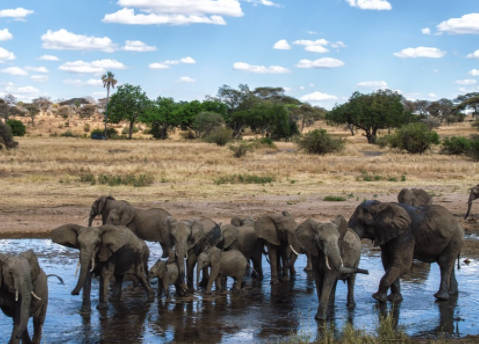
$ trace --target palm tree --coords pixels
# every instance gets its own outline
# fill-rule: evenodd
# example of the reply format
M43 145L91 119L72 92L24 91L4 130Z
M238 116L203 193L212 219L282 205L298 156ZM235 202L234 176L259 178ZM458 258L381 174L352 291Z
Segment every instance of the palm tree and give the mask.
M107 71L105 75L102 76L102 80L103 84L107 89L107 100L106 104L104 120L105 122L105 139L107 139L107 126L108 110L108 106L110 94L110 85L113 89L117 83L117 79L114 79L114 75L111 71Z

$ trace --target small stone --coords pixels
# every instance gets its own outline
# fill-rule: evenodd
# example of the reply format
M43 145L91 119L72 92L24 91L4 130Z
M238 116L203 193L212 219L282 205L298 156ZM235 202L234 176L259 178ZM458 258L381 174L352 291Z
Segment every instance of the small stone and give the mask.
M468 265L472 262L468 259L465 259L463 262L467 265Z

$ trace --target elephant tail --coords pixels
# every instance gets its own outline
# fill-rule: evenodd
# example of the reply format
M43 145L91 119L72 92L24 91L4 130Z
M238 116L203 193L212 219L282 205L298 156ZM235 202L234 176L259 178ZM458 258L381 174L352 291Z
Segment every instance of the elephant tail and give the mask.
M460 252L458 253L457 262L457 269L460 270Z
M46 276L48 277L46 278L53 277L57 277L61 284L64 285L64 283L63 279L59 276L55 274L50 274Z

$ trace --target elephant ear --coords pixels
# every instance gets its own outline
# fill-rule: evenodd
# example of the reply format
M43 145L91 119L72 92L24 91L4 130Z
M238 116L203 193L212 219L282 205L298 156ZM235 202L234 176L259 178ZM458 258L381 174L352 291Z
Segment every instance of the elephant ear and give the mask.
M222 229L222 236L224 241L223 248L224 249L228 248L230 246L238 239L239 235L238 229L234 226L228 225Z
M307 219L299 225L295 232L295 237L301 248L305 250L310 254L318 258L319 253L315 243L315 235L314 226L317 222L311 219Z
M114 200L116 199L111 196L102 196L96 201L96 214L100 214L102 213L107 200Z
M130 206L123 206L119 208L118 211L120 214L120 225L127 226L130 224L134 217L134 208Z
M391 203L384 203L378 202L370 206L370 211L375 223L375 231L374 246L380 246L385 244L389 241L403 234L408 230L412 220L406 211L399 205Z
M31 279L33 283L37 278L41 271L41 269L36 255L32 249L29 250L24 252L19 255L24 258L28 261L31 271Z
M78 234L82 226L75 224L70 223L61 226L53 230L51 234L52 241L58 244L68 247L79 249L79 245L77 241Z
M280 241L276 224L274 217L275 216L268 215L260 217L254 224L254 227L258 237L264 239L271 244L276 245L280 245Z
M407 188L403 188L400 192L397 197L398 201L398 203L404 203L404 198L405 194L409 191L408 190Z
M214 267L216 264L220 262L222 252L218 248L214 248L211 250L210 257L211 267Z
M117 251L128 243L129 239L133 233L126 228L108 225L103 226L99 227L101 231L101 243L100 248L98 252L98 259L102 262L107 260Z
M332 222L333 223L337 226L338 231L340 235L340 238L343 238L347 232L348 230L348 223L346 219L342 215L338 215Z
M203 225L198 219L196 219L191 222L191 234L189 240L188 238L187 246L187 250L193 249L192 248L196 245L204 238L205 234L204 230Z
M231 221L230 221L233 226L237 227L241 227L243 224L244 219L245 217L241 215L237 215L232 218Z

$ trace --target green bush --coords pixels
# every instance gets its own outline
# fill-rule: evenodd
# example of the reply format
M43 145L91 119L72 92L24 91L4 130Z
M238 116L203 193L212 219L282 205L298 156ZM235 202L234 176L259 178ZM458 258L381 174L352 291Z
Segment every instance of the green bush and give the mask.
M298 142L299 147L303 150L310 154L316 154L323 155L329 153L338 152L343 150L345 146L345 142L342 138L337 138L330 134L324 129L316 129L306 134L301 136Z
M135 187L139 187L148 186L153 183L153 176L149 174L141 174L137 176L132 174L122 175L111 175L101 174L96 177L91 173L87 173L87 174L80 176L80 182L87 183L94 185L97 183L103 185L115 186L124 185L129 185Z
M114 136L118 136L118 131L114 128L110 128L107 128L107 136L108 138L112 138ZM91 132L90 136L104 135L105 132L104 129L95 129Z
M233 140L232 130L227 128L218 128L213 130L210 134L205 137L205 141L209 143L214 143L220 146L224 146L229 142Z
M26 128L24 124L20 121L11 119L6 122L7 125L10 126L12 133L13 136L24 136L26 132Z
M334 196L328 195L323 198L323 201L333 202L337 202L346 201L346 198L339 196Z
M125 135L129 134L129 127L124 127L121 132L121 134ZM133 134L138 132L139 130L139 128L135 126L133 126L132 132ZM108 128L107 131L108 133ZM114 129L113 127L112 129Z
M18 146L18 142L14 141L13 138L12 131L9 125L3 124L1 120L0 123L0 151L4 146L6 149L17 148Z
M377 144L380 148L384 148L388 145L390 137L389 135L384 135L386 136L381 136L376 138L375 144Z
M264 184L273 182L276 178L273 176L264 176L245 174L246 175L238 174L233 175L220 177L219 179L214 180L215 185L230 184Z
M213 112L200 112L193 121L193 126L198 132L200 137L210 134L213 130L221 126L224 122L223 118L220 114Z
M233 145L229 146L229 149L233 151L233 156L236 158L240 158L246 155L248 151L252 151L253 149L253 147L249 144L245 142L242 142L237 145Z
M441 146L442 144L441 153L452 155L457 155L466 154L471 148L471 142L469 138L458 136L452 136L454 137L446 138L441 142Z
M396 148L400 150L405 150L410 153L417 154L422 154L434 144L439 144L439 135L434 131L430 130L428 126L422 123L410 123L396 130L390 137L389 144L392 148Z
M479 160L479 135L473 135L475 136L471 136L470 143L470 149L467 154L469 156L477 160Z

